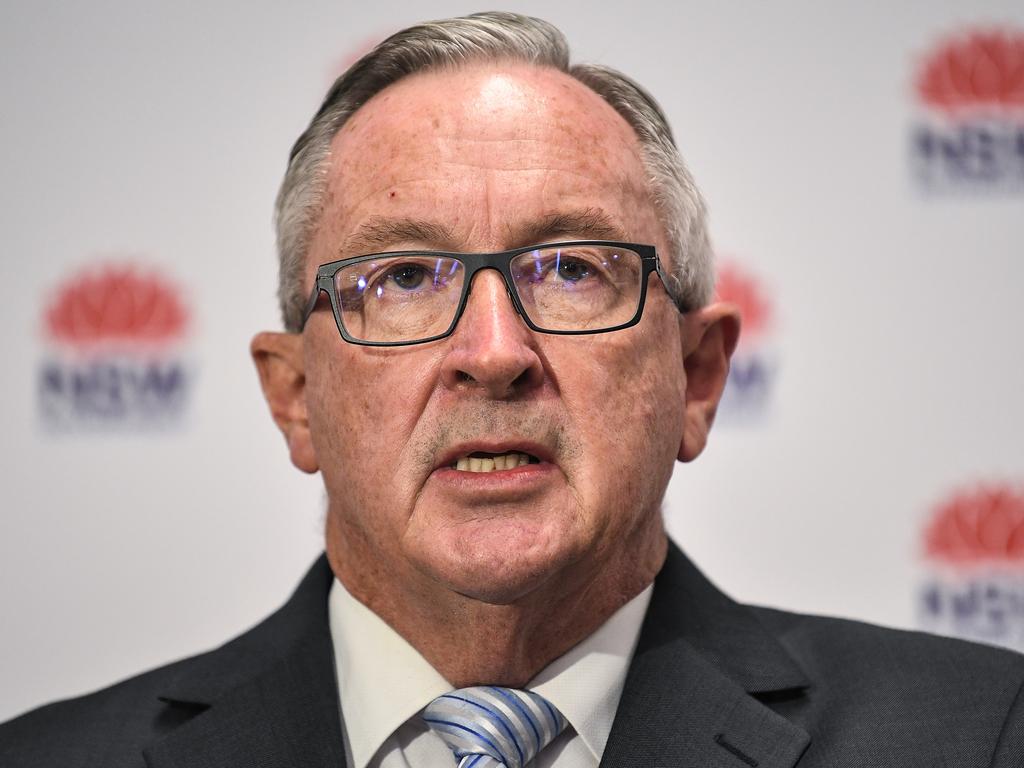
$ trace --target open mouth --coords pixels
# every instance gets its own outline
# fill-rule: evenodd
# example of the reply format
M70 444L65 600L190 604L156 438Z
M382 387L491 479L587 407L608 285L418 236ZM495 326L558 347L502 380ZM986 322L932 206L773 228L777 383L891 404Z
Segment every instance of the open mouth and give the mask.
M498 454L479 451L475 451L464 456L459 457L451 464L451 468L461 471L482 473L512 469L530 464L537 464L541 461L533 454L512 451Z

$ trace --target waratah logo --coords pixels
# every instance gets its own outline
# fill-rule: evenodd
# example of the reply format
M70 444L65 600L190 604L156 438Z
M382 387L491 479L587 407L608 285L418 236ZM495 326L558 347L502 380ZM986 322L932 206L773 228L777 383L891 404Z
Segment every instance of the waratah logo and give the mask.
M1012 28L965 31L942 40L922 59L913 83L920 112L912 130L911 155L915 176L923 188L934 191L971 190L1024 192L1024 30Z
M48 427L63 429L118 426L159 426L174 422L182 412L189 384L189 370L180 354L188 329L188 314L177 285L139 265L122 263L84 269L55 287L43 315L43 330L48 349L39 370L39 401L41 418Z
M946 634L1003 645L1024 650L1024 484L989 482L958 490L934 507L924 531L923 554L929 574L921 591L919 614L924 628Z
M739 307L742 318L742 331L739 343L733 357L719 415L723 421L748 421L764 416L769 408L777 366L773 332L773 307L768 293L759 279L735 261L726 260L719 266L716 293L719 300L734 303Z
M1024 566L1024 490L1002 485L982 485L972 489L956 493L950 499L936 507L932 520L925 533L925 553L931 559L955 565L994 563Z

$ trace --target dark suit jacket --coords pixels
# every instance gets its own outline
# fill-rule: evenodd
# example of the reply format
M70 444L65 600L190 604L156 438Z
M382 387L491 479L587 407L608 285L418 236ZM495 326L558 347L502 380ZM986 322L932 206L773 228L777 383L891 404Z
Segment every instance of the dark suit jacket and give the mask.
M656 586L601 766L612 768L701 768L938 767L1024 766L1024 657L1013 653L920 634L889 630L844 620L805 616L737 604L720 592L673 546ZM326 605L332 573L321 557L283 608L259 625L217 650L146 673L91 695L45 706L0 726L0 767L9 768L149 766L153 768L224 768L231 766L344 768L345 761Z

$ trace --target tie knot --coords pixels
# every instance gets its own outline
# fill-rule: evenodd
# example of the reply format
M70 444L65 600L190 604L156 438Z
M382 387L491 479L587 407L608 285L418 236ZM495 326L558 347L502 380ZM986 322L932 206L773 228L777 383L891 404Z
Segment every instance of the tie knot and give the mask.
M430 729L439 735L452 750L460 768L523 768L566 728L567 722L560 712L544 698L534 692L489 686L479 686L456 690L438 697L425 708L423 717Z

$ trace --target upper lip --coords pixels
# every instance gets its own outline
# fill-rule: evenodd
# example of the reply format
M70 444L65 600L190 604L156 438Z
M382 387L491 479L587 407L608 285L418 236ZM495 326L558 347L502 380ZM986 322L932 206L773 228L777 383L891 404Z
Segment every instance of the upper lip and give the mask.
M541 461L553 462L553 451L542 444L526 439L505 439L499 440L480 439L464 442L451 446L441 456L435 468L440 468L453 466L459 458L466 456L474 452L483 452L497 454L516 452L532 455Z

